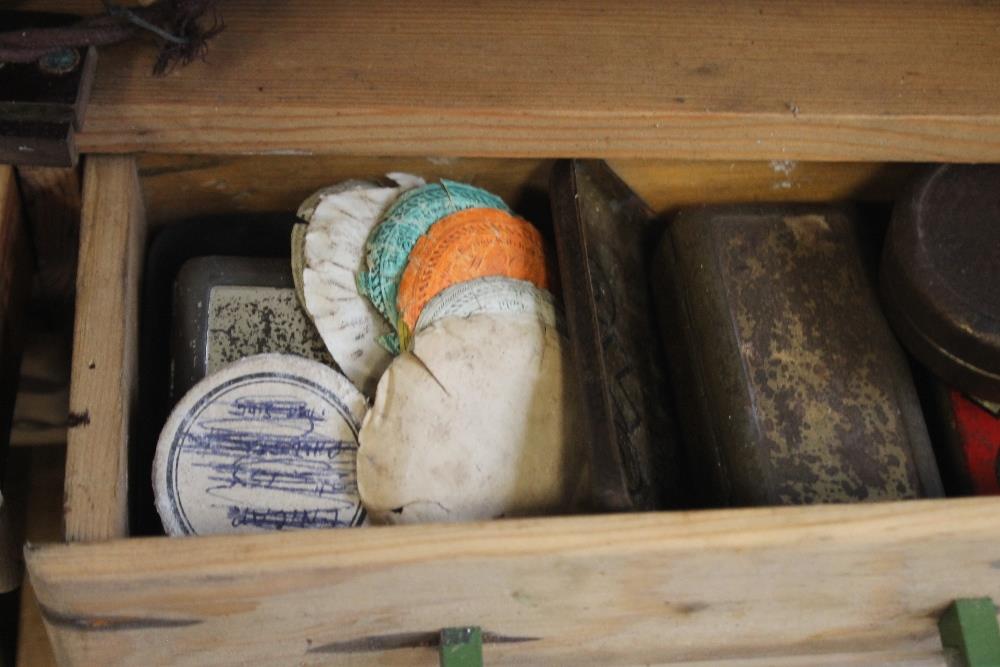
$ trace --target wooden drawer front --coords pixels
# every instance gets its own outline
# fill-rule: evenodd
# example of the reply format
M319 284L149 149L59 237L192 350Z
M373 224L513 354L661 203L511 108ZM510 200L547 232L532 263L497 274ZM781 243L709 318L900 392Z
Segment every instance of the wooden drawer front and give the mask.
M484 649L488 664L584 665L689 663L711 665L943 664L935 618L956 596L1000 595L998 501L974 499L854 506L769 509L504 521L492 523L182 539L149 538L32 549L27 553L34 584L58 655L65 664L203 665L274 664L437 664L434 649L423 646L441 627L477 623L494 638Z
M922 501L889 504L618 515L206 538L128 538L127 485L148 483L147 478L128 479L128 450L135 392L139 282L146 229L193 216L227 212L291 210L313 189L337 180L403 170L470 181L510 198L545 194L550 160L443 160L289 156L205 157L92 157L87 160L71 408L76 416L68 447L65 533L72 544L28 548L28 563L59 658L66 664L435 664L430 638L443 626L479 624L488 632L487 661L493 664L942 664L935 617L955 596L1000 595L1000 525L995 520L1000 501L989 499ZM612 166L660 212L693 202L888 199L913 168L908 165L773 163L689 163L622 160Z

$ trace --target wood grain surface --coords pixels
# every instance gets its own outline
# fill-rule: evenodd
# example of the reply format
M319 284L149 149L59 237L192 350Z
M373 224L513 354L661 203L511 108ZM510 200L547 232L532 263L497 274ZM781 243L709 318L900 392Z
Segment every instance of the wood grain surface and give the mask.
M966 0L888 0L719 2L708 7L696 0L563 3L553 0L400 3L388 1L246 0L221 6L227 29L210 46L207 58L159 79L149 76L156 50L147 40L101 49L98 75L79 145L85 152L318 153L378 155L670 157L688 159L915 160L1000 161L999 13L993 4ZM99 1L30 0L26 7L100 11Z
M350 178L378 178L390 171L409 171L431 181L442 177L468 182L489 189L526 215L533 205L548 209L547 192L552 160L540 159L372 157L335 156L214 156L145 154L139 157L141 180L150 226L200 216L205 217L247 212L295 211L304 198L319 188ZM658 212L668 212L685 205L758 201L890 201L917 167L899 163L820 163L785 160L767 161L714 161L615 159L610 165Z
M79 167L69 168L37 167L20 166L17 170L17 178L25 212L25 217L35 251L38 269L33 304L36 309L40 307L53 319L61 321L72 317L81 208L81 176Z
M434 651L418 644L443 626L477 624L499 639L485 646L487 664L726 664L943 664L935 619L954 597L1000 596L1000 529L997 498L854 505L640 514L200 538L143 538L96 544L43 546L27 550L28 568L58 654L68 664L206 665L265 664L434 664Z
M0 164L0 479L3 472L6 449L17 390L17 382L22 352L24 336L23 317L29 293L33 264L22 214L22 209L13 170L10 166Z
M134 391L138 338L138 296L144 247L145 221L135 162L131 157L89 157L85 165L75 329L72 362L65 495L65 538L76 541L109 539L126 535L127 438Z
M37 543L62 541L62 507L65 449L63 444L17 449L11 453L8 487L10 500L16 514L17 536L20 544L25 540ZM56 664L53 653L33 590L26 579L21 591L20 620L18 627L16 667L48 667Z

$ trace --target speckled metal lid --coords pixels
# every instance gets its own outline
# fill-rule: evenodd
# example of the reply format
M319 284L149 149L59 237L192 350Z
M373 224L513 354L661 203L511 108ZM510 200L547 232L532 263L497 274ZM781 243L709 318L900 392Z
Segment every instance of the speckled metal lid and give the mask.
M1000 165L940 165L922 174L896 205L884 249L880 280L883 298L892 327L910 352L946 382L972 395L994 401L1000 400Z

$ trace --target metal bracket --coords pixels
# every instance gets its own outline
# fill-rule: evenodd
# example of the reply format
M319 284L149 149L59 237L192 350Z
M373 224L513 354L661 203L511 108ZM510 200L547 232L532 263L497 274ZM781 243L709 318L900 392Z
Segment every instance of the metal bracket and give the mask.
M70 167L76 164L78 156L73 134L81 127L96 67L97 51L91 47L82 49L63 49L49 54L32 63L0 62L0 163L37 166ZM28 12L0 11L0 25L7 29L34 27L54 27L75 22L79 17L71 15Z

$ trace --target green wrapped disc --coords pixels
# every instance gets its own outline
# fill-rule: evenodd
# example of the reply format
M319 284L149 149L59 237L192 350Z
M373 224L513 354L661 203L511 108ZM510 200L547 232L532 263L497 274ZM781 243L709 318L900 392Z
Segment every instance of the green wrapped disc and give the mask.
M441 218L458 211L473 208L495 208L510 212L509 207L498 196L471 185L442 179L440 183L434 183L407 191L389 208L367 242L367 272L360 273L357 278L357 290L369 298L377 309L392 324L398 321L396 298L399 281L408 259L409 254L419 237Z

